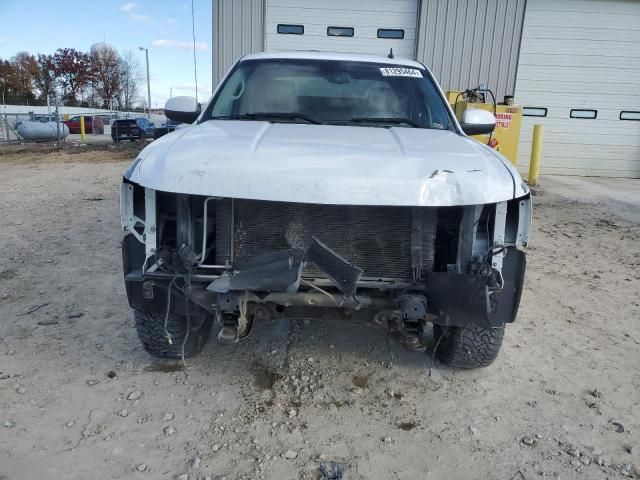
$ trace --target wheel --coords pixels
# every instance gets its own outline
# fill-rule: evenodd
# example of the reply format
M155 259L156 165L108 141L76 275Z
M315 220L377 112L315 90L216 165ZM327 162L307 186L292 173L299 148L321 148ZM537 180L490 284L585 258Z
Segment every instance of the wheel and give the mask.
M434 336L436 344L435 354L441 362L452 367L467 368L479 368L491 365L497 357L501 347L504 334L504 326L493 328L471 327L446 327L434 324Z
M182 357L182 345L186 338L184 346L184 354L185 358L191 357L199 353L209 338L212 326L212 318L204 315L190 315L190 321L188 322L186 316L173 313L169 314L165 330L165 316L161 314L152 314L139 310L134 310L134 317L138 336L145 350L154 357L175 359ZM168 332L171 338L171 344L165 333ZM189 332L187 337L187 322L190 324Z

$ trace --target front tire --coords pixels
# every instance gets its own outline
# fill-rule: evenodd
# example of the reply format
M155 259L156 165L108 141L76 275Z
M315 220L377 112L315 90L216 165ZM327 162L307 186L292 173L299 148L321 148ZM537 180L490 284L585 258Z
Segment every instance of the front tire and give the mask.
M449 366L461 368L480 368L490 366L497 357L502 344L504 333L504 326L492 328L485 328L473 326L458 327L434 325L434 336L436 344L435 354L441 362Z
M186 336L184 347L184 357L189 358L199 353L209 338L213 322L210 316L191 314L189 323L186 316L173 313L169 314L165 331L164 314L153 314L138 310L134 310L134 317L138 336L145 350L154 357L176 359L182 358L182 346ZM188 322L190 325L187 337L187 326ZM171 344L167 336L167 331L171 338Z

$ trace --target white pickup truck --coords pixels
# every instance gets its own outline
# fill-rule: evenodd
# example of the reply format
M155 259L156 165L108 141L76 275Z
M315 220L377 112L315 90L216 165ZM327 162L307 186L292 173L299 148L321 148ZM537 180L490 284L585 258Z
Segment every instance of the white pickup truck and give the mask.
M492 364L501 346L505 325L515 320L523 284L526 246L530 235L531 208L530 191L513 166L497 152L466 135L493 131L495 119L489 111L467 111L459 124L429 70L419 62L395 58L312 52L250 54L237 61L203 109L190 97L175 97L165 105L168 118L192 124L156 140L143 150L124 174L121 195L124 275L129 302L134 311L140 340L151 355L176 358L197 354L215 326L220 343L233 343L249 334L255 320L285 316L289 307L307 307L321 316L323 309L361 310L388 324L408 348L425 351L427 327L433 324L435 356L448 365L471 368Z

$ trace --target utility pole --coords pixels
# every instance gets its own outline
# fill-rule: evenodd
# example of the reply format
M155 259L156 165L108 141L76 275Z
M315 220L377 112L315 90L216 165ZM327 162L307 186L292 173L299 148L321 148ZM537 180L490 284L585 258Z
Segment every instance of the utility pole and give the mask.
M59 109L59 104L57 95L54 97L55 101L55 114L56 118L57 136L57 146L60 147L61 128L60 124Z
M147 84L148 95L147 114L147 118L150 119L151 98L150 91L150 86L149 65L149 61L148 48L146 48L141 46L138 48L142 51L145 51L146 57L146 62Z

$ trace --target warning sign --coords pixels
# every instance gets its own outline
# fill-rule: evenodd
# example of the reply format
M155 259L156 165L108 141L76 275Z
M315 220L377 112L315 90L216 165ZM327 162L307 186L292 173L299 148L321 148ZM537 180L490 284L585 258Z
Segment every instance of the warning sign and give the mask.
M511 113L496 113L496 127L506 128L510 128L509 127L513 118L513 114Z

